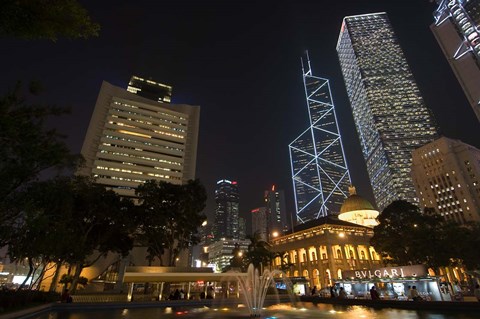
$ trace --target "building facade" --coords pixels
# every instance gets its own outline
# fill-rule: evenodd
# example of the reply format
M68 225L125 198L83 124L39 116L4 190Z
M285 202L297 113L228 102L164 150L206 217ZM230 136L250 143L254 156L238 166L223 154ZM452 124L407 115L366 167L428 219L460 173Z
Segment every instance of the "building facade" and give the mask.
M444 54L460 84L478 120L480 121L480 32L479 28L480 20L480 0L437 0L438 6L434 13L435 22L430 27Z
M446 219L462 224L472 221L480 222L480 150L472 146L457 140L442 137L418 149L413 152L413 160L412 175L414 183L422 208L433 208Z
M101 184L123 196L135 197L135 190L138 185L152 179L177 184L181 184L195 178L196 158L198 135L200 106L161 104L131 93L119 87L103 82L87 132L81 152L85 160L85 165L78 173L95 177L97 183Z
M401 198L416 204L417 200L410 174L413 150L434 140L437 136L437 129L435 121L430 111L425 104L386 13L375 13L371 14L344 17L337 45L341 68L352 110L353 116L376 202L381 211L394 200Z
M266 207L260 207L251 210L252 226L252 234L253 234L257 233L260 239L264 241L268 241L267 224L267 211Z
M309 58L307 53L306 62L302 62L303 78L309 118L309 127L293 141L289 144L289 148L296 209L296 222L303 223L328 215L337 214L343 201L348 195L348 187L350 183L350 178L336 117L335 109L329 84L329 80L317 77L312 74Z
M225 239L240 240L240 231L239 227L240 222L239 213L239 190L237 182L224 179L219 181L218 180L215 191L215 200L216 204L215 217L213 228L214 240L217 241Z
M264 200L266 209L267 221L267 227L268 237L282 235L288 230L289 222L287 215L285 201L284 190L277 190L274 184L270 190L265 191L264 196Z
M127 87L127 91L151 100L163 103L170 103L172 96L172 87L168 85L156 82L150 79L146 79L136 76L132 76Z
M242 252L246 252L250 243L250 240L222 240L220 241L216 241L210 244L207 249L208 255L208 264L213 266L214 264L215 266L214 272L222 272L223 269L230 265L231 260L234 256L233 251L237 245Z
M351 223L373 228L379 224L376 218L378 217L379 213L373 206L369 201L358 195L357 195L355 186L351 186L349 189L350 195L345 201L340 210L340 214L338 216L339 219Z
M339 220L333 216L327 216L295 227L292 233L271 240L272 250L283 255L275 258L274 263L274 268L283 270L288 277L305 277L309 282L311 287L324 288L332 285L336 279L342 279L344 271L356 269L373 268L381 264L381 258L370 244L370 239L373 235L373 229Z

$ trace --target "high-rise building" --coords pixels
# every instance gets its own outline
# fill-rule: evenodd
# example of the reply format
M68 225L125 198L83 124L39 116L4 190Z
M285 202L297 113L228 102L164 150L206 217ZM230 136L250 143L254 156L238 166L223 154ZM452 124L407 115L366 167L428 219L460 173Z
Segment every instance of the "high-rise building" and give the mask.
M136 76L132 76L127 87L127 91L141 96L148 99L163 103L170 103L172 96L172 87L168 85L157 82L150 79L146 79Z
M274 184L270 190L265 191L264 198L266 210L268 238L272 236L276 237L284 234L288 230L289 222L287 219L284 191L282 190L277 190Z
M267 232L267 211L266 207L260 207L251 210L252 224L252 234L253 234L257 233L260 239L264 241L268 241Z
M161 104L131 93L103 81L81 152L86 162L80 173L96 177L97 183L104 185L121 195L135 198L135 190L138 185L152 179L177 184L181 184L195 178L196 156L198 136L200 106Z
M480 222L480 150L472 146L457 140L442 137L418 149L413 152L413 161L412 174L420 205L423 208L433 208L448 220L463 224L472 221Z
M231 260L234 257L233 252L235 248L239 249L242 253L248 251L248 247L250 243L250 240L236 240L228 239L220 241L216 241L212 243L207 247L208 259L208 265L215 265L214 272L221 272L228 266L230 266Z
M394 200L403 199L413 203L417 202L411 175L412 151L434 140L437 136L437 127L432 114L425 104L386 13L374 13L362 15L344 17L337 45L338 55L360 142L377 205L381 211Z
M223 239L230 239L237 240L240 238L239 225L239 191L237 182L224 179L218 181L216 186L215 193L216 208L215 213L215 219L213 227L214 239L216 241Z
M302 62L303 78L309 118L309 127L289 145L295 200L297 222L302 223L328 215L337 214L344 200L347 196L350 183L350 176L346 162L329 84L329 80L314 76L311 69L308 53L306 63Z
M480 121L480 32L479 28L480 20L480 0L437 0L438 7L434 13L435 22L430 27L460 84L478 120Z

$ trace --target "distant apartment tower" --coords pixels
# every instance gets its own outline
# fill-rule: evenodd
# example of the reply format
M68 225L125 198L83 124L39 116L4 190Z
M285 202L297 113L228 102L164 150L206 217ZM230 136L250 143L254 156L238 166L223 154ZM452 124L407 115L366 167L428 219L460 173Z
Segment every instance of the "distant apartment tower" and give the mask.
M435 22L431 25L431 29L460 84L478 120L480 121L480 32L479 28L480 20L480 0L437 0L438 7L434 13Z
M146 79L136 76L132 76L127 87L127 91L141 96L148 99L163 103L170 103L172 96L172 87L168 85L157 82L150 79Z
M289 222L287 219L284 191L282 190L277 190L274 184L271 189L266 191L264 197L265 204L267 217L268 237L269 239L272 235L275 236L279 236L284 234L288 229Z
M329 80L317 77L312 74L309 57L307 52L306 62L302 62L303 77L307 106L309 114L309 127L300 134L289 146L296 210L296 218L298 223L304 223L327 215L338 214L343 201L348 195L348 188L350 184L350 176L346 162L329 84Z
M425 104L386 13L375 13L363 15L344 17L337 45L338 55L356 127L376 202L381 211L394 200L401 199L416 203L417 201L411 175L412 151L434 140L437 136L437 128L433 116Z
M412 176L422 209L428 207L433 208L448 220L463 224L472 221L480 222L480 150L472 146L457 140L442 137L418 149L413 152L413 159Z
M236 240L240 239L239 222L240 224L239 215L239 191L237 182L224 179L218 181L216 186L215 193L216 210L215 211L215 219L213 227L214 238L215 242L223 238Z
M81 174L94 176L99 184L104 185L123 196L134 197L136 187L148 180L166 181L175 184L181 184L195 178L196 158L198 135L200 106L180 105L158 103L134 94L103 81L81 151L85 159L85 166L80 170Z

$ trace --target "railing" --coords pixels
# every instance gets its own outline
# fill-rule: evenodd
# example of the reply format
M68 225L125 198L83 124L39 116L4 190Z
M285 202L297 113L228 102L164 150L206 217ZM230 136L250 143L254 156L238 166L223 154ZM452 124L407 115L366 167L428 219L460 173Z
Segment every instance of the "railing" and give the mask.
M93 295L72 295L73 301L73 302L78 303L102 302L126 302L127 300L127 295L125 294L111 294L113 295L101 294L95 295L91 294Z

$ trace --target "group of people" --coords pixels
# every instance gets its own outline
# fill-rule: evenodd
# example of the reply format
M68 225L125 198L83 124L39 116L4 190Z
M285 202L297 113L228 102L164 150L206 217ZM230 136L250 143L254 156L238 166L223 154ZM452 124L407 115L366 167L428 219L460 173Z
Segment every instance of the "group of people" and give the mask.
M171 292L168 298L168 300L181 300L185 299L185 293L182 288L181 290L177 289L175 289L177 290Z

